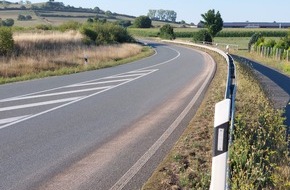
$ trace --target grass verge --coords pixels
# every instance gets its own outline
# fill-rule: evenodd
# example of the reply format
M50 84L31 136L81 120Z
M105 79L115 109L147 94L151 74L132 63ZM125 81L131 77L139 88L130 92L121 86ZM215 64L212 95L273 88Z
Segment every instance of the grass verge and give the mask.
M237 63L238 89L236 103L236 115L235 122L234 143L230 149L231 156L232 178L230 182L232 189L246 190L259 189L290 189L290 172L289 159L287 149L287 143L285 140L286 128L283 124L282 112L278 110L273 109L271 104L251 69ZM217 72L210 86L202 104L188 127L170 152L156 170L148 181L143 187L143 190L156 189L160 190L171 189L209 189L210 185L210 180L212 153L212 143L214 110L214 106L218 101L222 100L225 88L226 69L227 65L221 56L211 54L217 63Z
M286 132L286 128L283 124L284 119L281 117L282 113L281 110L274 110L265 92L259 83L251 68L243 64L237 64L238 76L238 91L236 99L236 112L234 138L235 140L230 152L232 171L231 188L232 190L239 189L290 189L290 170L289 159L287 149L287 143L285 140Z

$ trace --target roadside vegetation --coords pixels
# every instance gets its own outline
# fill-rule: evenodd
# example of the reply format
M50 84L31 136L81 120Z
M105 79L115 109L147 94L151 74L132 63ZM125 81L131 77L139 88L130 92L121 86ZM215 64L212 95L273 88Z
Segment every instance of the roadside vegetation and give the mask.
M287 143L285 139L286 135L286 127L283 123L282 110L275 110L260 84L254 73L248 65L241 64L237 64L238 76L238 91L236 99L236 115L235 120L234 143L230 150L230 161L232 169L231 189L238 189L290 189L290 160L288 156Z
M290 188L290 170L287 143L285 140L286 132L286 128L283 123L282 111L273 109L270 102L252 71L249 67L237 63L238 87L238 91L236 101L236 115L235 122L234 143L230 149L231 158L230 162L232 169L232 178L230 182L232 189L242 190L257 189L280 189L282 190ZM217 71L202 104L197 113L184 133L169 154L159 166L147 183L143 186L143 190L156 189L209 189L210 183L212 152L212 144L214 109L215 104L223 99L225 84L227 65L223 58L215 54L210 53L218 64Z
M9 82L49 76L67 74L113 66L121 64L138 59L153 54L149 47L144 47L136 43L134 39L127 33L126 29L116 24L97 20L91 23L82 24L71 21L60 26L62 30L56 31L50 30L46 31L42 30L34 30L31 32L12 32L11 28L4 27L0 27L1 38L0 39L0 83L5 83Z

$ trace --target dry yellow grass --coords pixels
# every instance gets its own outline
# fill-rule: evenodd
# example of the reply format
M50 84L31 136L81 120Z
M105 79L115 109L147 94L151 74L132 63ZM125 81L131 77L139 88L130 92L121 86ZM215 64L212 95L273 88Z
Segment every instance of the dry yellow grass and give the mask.
M44 41L57 42L69 42L73 41L77 42L81 42L82 38L82 34L78 33L80 32L73 31L69 31L64 33L55 31L49 32L45 32L41 31L43 32L27 33L15 33L13 37L15 41L19 43L22 42L28 42L26 41L33 42L40 42Z
M26 75L35 75L44 72L58 72L60 69L62 73L71 73L71 71L63 71L66 69L70 70L73 69L77 72L89 69L96 69L111 66L113 66L117 61L131 57L141 53L143 49L142 46L135 44L119 44L104 46L91 46L83 45L82 40L82 35L77 32L68 32L64 33L56 32L42 32L40 33L20 33L14 35L15 47L15 51L11 57L7 57L0 59L0 78L4 79L16 77L22 77ZM86 57L88 60L88 64L84 67ZM50 73L44 75L55 75Z

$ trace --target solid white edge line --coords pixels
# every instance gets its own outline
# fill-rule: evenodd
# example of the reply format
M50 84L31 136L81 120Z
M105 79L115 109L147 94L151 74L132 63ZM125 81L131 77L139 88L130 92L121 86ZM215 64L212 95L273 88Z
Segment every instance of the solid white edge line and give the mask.
M125 174L109 189L112 190L122 190L127 184L139 171L148 161L168 138L178 126L185 117L192 107L195 104L199 97L203 92L206 87L209 83L214 73L215 67L214 67L204 82L201 87L191 101L178 117L162 135L145 153Z

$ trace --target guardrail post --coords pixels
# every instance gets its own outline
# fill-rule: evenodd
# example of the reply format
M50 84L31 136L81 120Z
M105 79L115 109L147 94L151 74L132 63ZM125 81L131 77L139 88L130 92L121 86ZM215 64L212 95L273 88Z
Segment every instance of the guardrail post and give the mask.
M213 151L212 168L211 181L210 190L225 190L227 187L227 172L228 166L227 168L228 156L228 147L229 133L230 119L231 101L230 99L226 99L220 102L219 102L215 105L214 128L214 134Z

